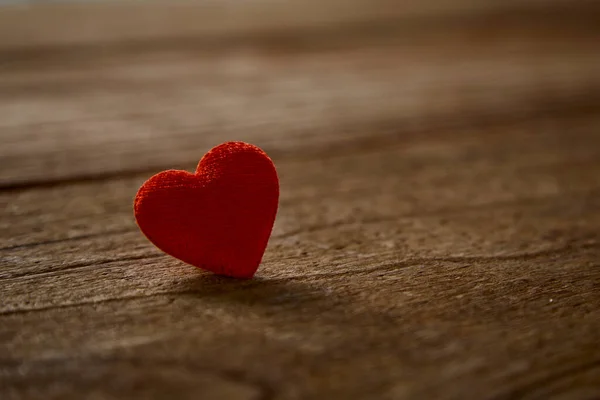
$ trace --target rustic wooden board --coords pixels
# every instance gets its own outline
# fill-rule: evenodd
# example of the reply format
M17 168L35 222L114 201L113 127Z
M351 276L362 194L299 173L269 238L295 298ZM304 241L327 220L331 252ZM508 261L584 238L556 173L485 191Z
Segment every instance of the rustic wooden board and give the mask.
M364 399L594 399L600 397L600 83L599 27L590 22L598 7L590 2L568 12L560 2L545 2L544 12L532 12L530 2L514 2L512 12L455 2L444 2L455 11L449 17L426 1L421 15L416 4L399 19L413 21L409 30L383 24L386 29L360 31L353 24L326 38L301 15L284 41L255 36L247 40L224 38L222 48L204 41L204 36L178 42L174 32L167 41L122 45L117 34L95 38L115 43L66 46L61 32L54 38L62 47L39 48L39 37L29 43L1 39L0 64L0 399L162 398L251 399L359 398ZM257 278L242 282L207 274L160 253L139 233L132 216L132 200L141 182L162 168L180 167L190 170L209 147L229 139L249 140L266 148L277 164L282 190L278 219ZM145 33L134 26L122 35ZM44 11L32 8L37 19Z

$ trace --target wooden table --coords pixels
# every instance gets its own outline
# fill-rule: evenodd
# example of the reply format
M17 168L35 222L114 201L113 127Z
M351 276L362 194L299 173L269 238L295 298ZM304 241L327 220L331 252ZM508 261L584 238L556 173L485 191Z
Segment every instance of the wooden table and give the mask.
M235 399L600 399L600 36L599 3L548 1L479 2L463 0L438 2L334 1L276 3L255 0L235 3L45 5L0 7L0 399L130 399L134 398ZM229 140L244 140L262 147L274 158L281 180L280 212L263 263L254 280L238 281L207 274L161 253L141 235L132 217L132 200L141 182L165 168L191 169L210 147Z

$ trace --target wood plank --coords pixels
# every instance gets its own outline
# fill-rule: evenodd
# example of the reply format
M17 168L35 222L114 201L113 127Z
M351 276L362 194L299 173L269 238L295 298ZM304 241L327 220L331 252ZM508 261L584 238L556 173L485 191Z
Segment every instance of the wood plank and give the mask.
M592 116L576 119L552 119L536 123L525 123L511 127L488 127L485 136L478 131L446 132L429 136L416 135L410 140L397 141L395 147L383 140L380 148L363 154L355 152L328 158L306 159L275 159L280 171L282 190L281 211L300 202L294 211L298 215L275 230L275 234L287 234L291 231L327 224L346 221L362 210L367 219L458 208L467 205L477 205L580 192L598 187L598 150L589 144L597 135L598 123ZM5 215L0 225L3 238L0 247L29 245L41 241L63 240L72 237L131 229L131 207L136 190L150 173L128 179L73 186L58 186L50 190L32 190L0 193L0 203L5 204ZM328 209L319 201L324 192L336 209ZM564 153L564 146L570 146L570 153ZM377 208L372 206L372 198L376 199ZM566 129L570 130L569 137L563 134ZM46 199L46 203L39 203L40 198ZM281 222L286 217L280 214Z
M599 285L597 265L585 265L586 261L598 257L598 249L582 251L569 257L550 255L536 259L475 261L440 261L316 279L302 276L295 280L258 280L242 283L218 279L205 275L164 277L177 292L149 297L140 297L3 316L3 352L12 356L4 362L3 387L22 395L58 390L57 396L90 393L106 397L175 390L191 396L199 390L222 391L228 386L268 387L272 398L347 396L360 399L372 396L414 398L422 396L449 399L465 397L510 398L516 393L532 398L549 390L567 397L578 397L580 387L597 388L597 359L598 297L591 291ZM204 376L218 378L215 383ZM192 381L197 372L200 381Z

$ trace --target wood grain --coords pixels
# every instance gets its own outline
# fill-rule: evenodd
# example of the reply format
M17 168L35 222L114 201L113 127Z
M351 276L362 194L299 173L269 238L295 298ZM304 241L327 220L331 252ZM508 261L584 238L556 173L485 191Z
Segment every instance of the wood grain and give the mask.
M338 17L343 23L326 35L304 14L278 4L273 25L295 21L286 34L247 15L239 31L266 28L261 34L243 38L228 25L178 40L190 25L167 24L154 33L165 40L142 42L146 31L133 23L131 29L70 39L62 30L42 44L41 34L58 22L52 20L27 42L13 25L0 26L14 35L0 39L0 343L0 399L126 399L130 398L233 399L594 399L600 397L600 86L599 25L591 23L598 6L589 1L567 11L562 2L544 2L544 7L516 1L501 7L466 1L414 4L392 18L410 27L381 20L382 29L361 29L383 17L366 3L355 1L357 7ZM256 279L241 282L201 272L159 252L139 233L132 216L132 200L141 182L163 168L193 169L200 156L213 145L232 138L251 141L265 148L276 162L281 181L281 203L274 231ZM48 6L34 6L20 17L51 15ZM98 27L115 6L108 6L90 21ZM260 10L264 2L252 1L243 8ZM100 4L76 7L88 15ZM0 9L0 23L16 12Z

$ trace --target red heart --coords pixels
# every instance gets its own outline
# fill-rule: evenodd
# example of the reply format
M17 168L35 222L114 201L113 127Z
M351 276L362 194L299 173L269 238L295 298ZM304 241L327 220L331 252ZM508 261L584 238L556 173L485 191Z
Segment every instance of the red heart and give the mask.
M135 198L134 210L137 223L141 230L152 243L165 252L189 264L223 275L240 278L251 278L259 266L271 233L278 207L279 185L277 174L271 159L258 147L243 142L228 142L213 148L200 160L195 174L178 170L167 170L153 176L142 185Z

